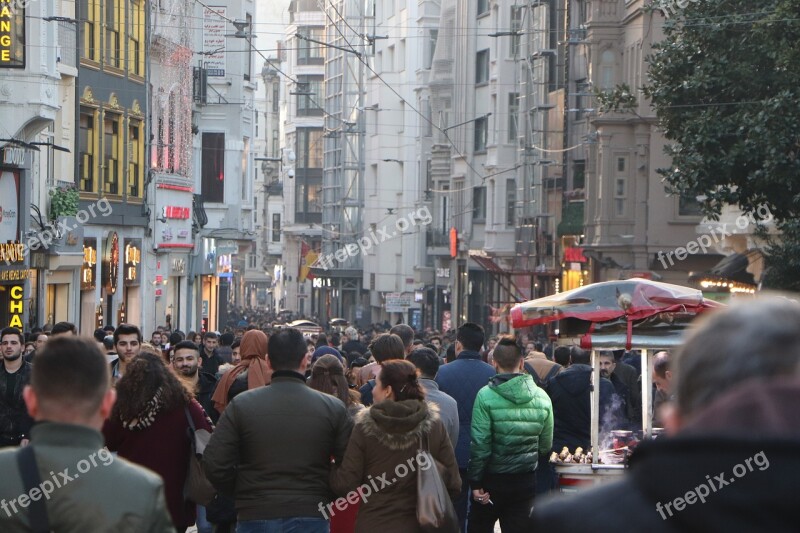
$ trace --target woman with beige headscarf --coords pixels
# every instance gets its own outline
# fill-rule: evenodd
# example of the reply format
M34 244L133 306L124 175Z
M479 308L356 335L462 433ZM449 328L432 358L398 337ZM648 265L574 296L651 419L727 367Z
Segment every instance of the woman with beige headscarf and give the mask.
M259 330L251 330L246 332L242 338L240 346L241 362L229 371L223 374L212 398L218 412L222 413L226 406L236 395L247 390L270 384L272 372L266 361L268 338L266 334Z

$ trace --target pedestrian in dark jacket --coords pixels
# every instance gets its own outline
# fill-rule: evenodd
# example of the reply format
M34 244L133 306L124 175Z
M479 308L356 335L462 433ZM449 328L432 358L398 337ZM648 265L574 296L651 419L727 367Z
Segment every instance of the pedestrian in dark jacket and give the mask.
M361 396L361 402L366 406L370 406L373 402L372 391L376 384L375 376L379 373L382 363L391 360L404 359L405 355L405 349L402 339L397 335L389 333L376 336L370 345L370 350L375 360L375 363L371 363L363 367L361 371L362 375L372 376L358 389Z
M484 343L484 329L475 323L466 323L457 329L455 348L456 360L441 366L436 377L440 390L454 398L458 404L459 424L459 437L455 452L459 467L462 481L462 490L454 504L462 530L466 531L466 521L470 499L467 471L470 454L470 432L474 402L479 390L486 385L496 372L492 366L482 361L479 353Z
M571 352L572 364L550 380L548 390L553 406L554 420L553 449L560 452L564 446L572 451L577 447L582 447L586 450L590 449L591 435L590 427L591 419L590 403L592 370L589 352L576 348ZM615 418L620 418L624 416L619 405L615 411L612 404L615 394L613 385L606 378L600 378L600 420L608 420L607 412L610 408Z
M0 510L0 530L4 533L28 533L33 531L31 518L47 516L47 531L64 532L140 532L163 533L174 532L164 501L164 482L157 474L114 455L103 447L103 437L99 430L114 406L115 394L112 390L108 363L94 341L73 336L58 336L38 350L29 388L25 390L25 401L37 424L31 429L31 444L26 447L0 450ZM23 483L18 464L19 454L32 452L39 486L32 488ZM21 498L25 495L29 496L24 506ZM36 509L36 505L43 505L43 511Z
M217 377L200 370L200 364L199 347L192 342L183 340L173 346L171 363L178 376L185 381L187 385L194 393L197 400L214 424L220 416L213 403L212 396L217 384Z
M23 390L29 382L32 368L31 363L25 362L22 355L24 344L24 337L19 329L12 327L8 327L0 331L0 350L2 350L2 364L0 368L0 447L26 444L29 439L29 434L33 421L28 413L23 400Z
M340 499L319 511L329 515L338 512L340 502L362 499L356 523L356 533L416 533L422 531L417 520L417 469L436 467L419 461L417 452L423 438L434 459L443 465L443 482L452 497L460 490L461 482L452 448L435 406L424 401L424 392L418 380L414 366L406 361L394 360L383 363L374 391L375 405L357 414L357 421L341 466L331 472L331 485Z
M439 414L447 432L454 450L458 444L459 428L458 405L452 397L441 391L435 377L441 364L437 354L432 348L420 348L415 350L408 356L407 360L416 366L418 372L420 383L425 390L426 400L437 404L439 408Z
M553 418L551 401L545 392L535 384L532 376L522 373L524 364L523 355L515 337L503 336L498 341L493 352L493 363L498 373L478 392L473 409L469 471L469 477L474 503L471 508L468 525L468 533L492 533L498 518L503 532L532 532L531 514L536 490L536 471L539 455L547 456L552 448Z
M146 352L142 352L129 364L124 375L117 383L117 401L109 418L103 426L103 433L109 450L118 452L120 456L158 473L164 480L167 505L175 528L179 531L184 531L195 523L196 516L195 503L184 499L184 487L187 475L191 450L188 432L189 425L187 411L197 429L213 430L212 424L191 393L167 367L162 357Z
M319 511L332 497L328 482L331 456L341 461L352 427L345 406L339 399L312 389L305 384L304 375L307 363L306 344L301 331L289 327L271 335L268 344L269 364L273 371L269 387L256 387L238 395L227 405L203 456L204 469L209 480L221 493L235 497L238 520L237 531L244 532L286 528L311 533L328 531L328 522Z

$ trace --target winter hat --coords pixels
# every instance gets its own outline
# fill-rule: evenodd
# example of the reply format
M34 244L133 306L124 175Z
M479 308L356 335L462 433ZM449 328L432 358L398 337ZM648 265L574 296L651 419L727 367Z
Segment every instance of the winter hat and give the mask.
M337 357L341 362L344 362L344 359L341 354L337 349L330 347L326 346L322 346L317 348L314 352L312 356L311 364L313 365L321 356L326 355L333 355Z

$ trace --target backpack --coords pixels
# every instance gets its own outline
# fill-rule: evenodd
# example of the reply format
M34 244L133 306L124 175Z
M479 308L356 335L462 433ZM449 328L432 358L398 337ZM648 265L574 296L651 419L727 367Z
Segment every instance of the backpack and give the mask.
M527 373L531 375L533 379L537 386L541 388L547 393L550 381L560 370L560 366L556 365L553 365L547 374L544 379L541 379L538 374L530 364L526 361L524 364L524 368Z

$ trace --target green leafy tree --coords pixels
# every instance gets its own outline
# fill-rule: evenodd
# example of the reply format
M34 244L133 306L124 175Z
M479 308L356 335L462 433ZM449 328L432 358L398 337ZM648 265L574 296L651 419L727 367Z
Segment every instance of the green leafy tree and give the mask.
M650 83L644 90L655 108L661 129L668 140L667 154L672 158L672 167L659 170L670 190L688 197L699 197L705 212L717 215L725 204L737 205L746 213L764 212L765 206L786 231L783 244L774 243L768 249L768 267L794 269L797 278L797 262L778 264L776 259L783 256L781 249L786 246L800 247L800 241L792 244L791 239L800 238L800 231L785 226L800 216L800 45L800 3L796 0L705 0L691 3L664 24L665 39L654 47L654 53L648 58Z

